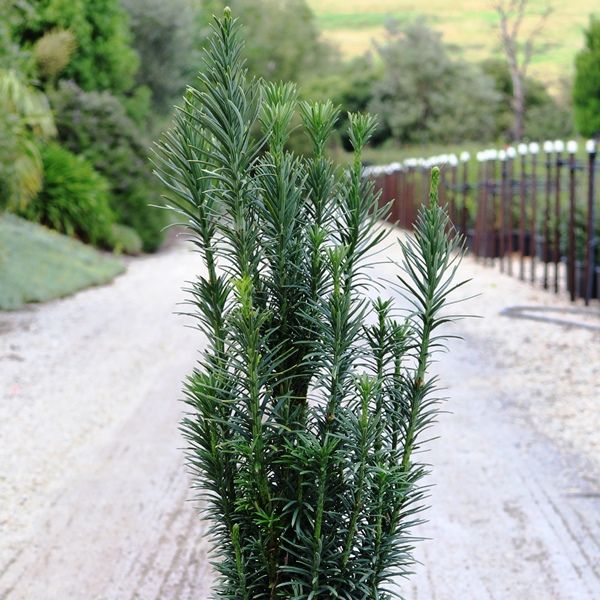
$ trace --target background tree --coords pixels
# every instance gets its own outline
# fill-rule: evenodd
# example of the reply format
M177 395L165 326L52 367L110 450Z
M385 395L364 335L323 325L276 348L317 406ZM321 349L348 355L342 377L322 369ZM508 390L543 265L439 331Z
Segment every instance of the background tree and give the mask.
M573 131L573 123L568 92L556 98L549 93L545 85L540 81L529 76L524 79L524 136L529 139L534 140L549 138L562 138L571 135ZM492 58L481 62L481 68L483 72L494 80L494 86L499 95L499 101L496 106L495 118L497 127L493 138L510 140L513 136L514 119L513 106L513 82L507 62L502 59ZM566 81L564 88L569 88Z
M339 65L333 72L315 77L304 82L301 87L301 96L316 101L325 101L329 99L342 108L336 127L339 138L344 149L350 151L352 147L348 134L348 113L367 111L373 98L374 87L383 75L381 64L369 53ZM373 135L371 143L377 145L391 136L389 129L385 124L380 124L379 128Z
M146 87L151 91L153 107L161 113L167 112L176 98L180 97L187 81L191 79L195 67L199 64L197 48L201 32L197 32L196 24L199 18L199 4L190 0L123 0L123 4L129 16L133 45L139 56L140 62L135 79L137 84Z
M540 35L547 19L552 11L552 6L548 3L543 10L536 24L527 32L523 31L523 26L530 0L497 0L493 4L499 18L499 28L500 42L507 61L512 82L512 106L514 119L513 128L513 139L522 140L524 133L525 105L525 86L529 67L534 54L537 49L536 42Z
M400 27L393 23L388 24L388 41L376 47L384 64L382 78L373 85L373 98L369 105L369 111L377 114L394 137L404 143L453 142L464 140L489 140L495 129L494 113L498 98L493 81L474 66L450 56L449 48L442 41L441 34L428 27L424 21L419 20Z
M585 32L585 46L577 55L575 62L576 72L573 92L575 121L578 131L585 136L598 136L600 132L600 18L591 15L588 28Z
M221 13L225 6L229 5L244 25L244 32L247 42L243 50L249 73L273 81L285 80L298 81L331 71L333 67L338 66L338 55L334 49L320 39L320 32L313 13L305 0L254 0L250 3L246 0L209 0L208 5L209 10L204 9L203 19L210 21L211 15Z

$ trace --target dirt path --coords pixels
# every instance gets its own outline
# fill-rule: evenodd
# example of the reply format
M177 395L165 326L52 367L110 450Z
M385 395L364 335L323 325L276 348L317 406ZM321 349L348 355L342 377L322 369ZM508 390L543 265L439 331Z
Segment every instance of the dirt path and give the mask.
M0 314L0 600L204 600L210 581L202 525L196 517L182 464L181 440L178 433L180 380L193 364L200 337L173 313L182 297L179 287L198 267L198 257L177 245L160 255L131 262L128 273L111 285L26 311ZM436 466L431 479L434 509L427 513L430 521L419 533L436 539L420 543L417 555L428 567L417 566L415 578L402 586L408 600L592 599L600 597L600 406L600 335L594 331L502 317L498 313L509 305L567 306L563 301L468 262L462 272L478 279L473 288L485 293L463 308L488 318L461 322L457 329L466 339L453 344L454 353L442 358L439 369L452 399L435 433L442 436L426 459Z

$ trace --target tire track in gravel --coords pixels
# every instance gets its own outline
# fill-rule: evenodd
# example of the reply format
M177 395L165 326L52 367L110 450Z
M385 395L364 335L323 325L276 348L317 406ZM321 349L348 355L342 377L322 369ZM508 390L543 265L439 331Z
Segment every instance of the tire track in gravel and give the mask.
M411 583L402 587L411 591L407 598L422 600L490 599L505 600L528 598L535 600L593 600L600 597L600 549L598 545L600 498L596 497L599 482L582 477L597 468L578 457L559 452L548 439L517 423L503 398L486 388L490 367L477 353L478 339L467 339L464 344L452 343L452 354L442 357L437 369L443 382L448 382L449 414L441 414L437 432L441 436L432 445L425 460L435 465L428 481L433 484L432 507L421 533L432 538L417 546L416 557L422 561ZM583 490L583 496L569 496L571 489Z

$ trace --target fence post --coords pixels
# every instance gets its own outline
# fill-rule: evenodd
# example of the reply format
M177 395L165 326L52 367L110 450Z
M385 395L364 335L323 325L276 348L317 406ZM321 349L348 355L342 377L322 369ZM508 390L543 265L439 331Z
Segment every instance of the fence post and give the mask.
M401 227L406 228L406 215L405 190L404 167L400 165L397 169L396 176L396 202L398 203L397 216L398 221Z
M535 284L536 268L537 242L537 157L539 150L539 144L533 142L529 144L529 152L531 156L531 182L530 187L531 191L530 195L531 199L530 243L531 269L531 283Z
M512 276L513 272L512 265L512 256L514 248L513 240L514 230L513 208L514 200L514 160L516 156L516 151L514 147L508 147L506 151L508 162L508 181L507 186L508 190L507 197L507 216L508 238L507 260L508 264L508 274Z
M569 156L569 196L568 247L567 270L567 279L571 302L574 301L578 293L576 286L575 266L575 228L576 194L576 161L577 143L574 141L569 141L567 145L567 149Z
M483 152L477 152L477 175L476 179L478 183L477 189L474 195L475 211L475 216L473 230L473 251L477 260L479 257L479 253L481 233L481 212L483 189L482 183L484 179L483 170Z
M411 164L408 174L409 180L409 220L412 228L415 218L416 194L416 177L415 164Z
M390 210L390 216L395 224L397 220L396 214L397 212L397 199L395 196L395 178L393 169L389 165L385 168L384 175L384 179L386 202L391 203Z
M544 151L546 154L546 182L545 199L544 222L544 289L548 289L549 283L550 244L550 223L551 205L552 183L552 163L551 158L554 148L554 143L547 140L544 144Z
M451 185L450 206L450 217L453 227L457 230L459 229L456 212L457 204L456 200L457 196L457 172L458 158L452 153L448 158L448 163L451 169L451 180L450 187Z
M597 149L595 140L589 140L586 144L586 150L588 154L588 197L587 216L586 239L585 268L585 280L586 284L585 299L586 306L588 305L592 294L593 283L593 279L595 275L595 248L597 241L595 238L595 166ZM600 290L597 290L599 298L600 296Z
M481 214L480 227L481 225L481 237L480 244L483 249L482 252L483 263L487 265L488 243L488 234L487 230L488 220L488 206L489 184L489 154L485 152L482 163L483 182L482 191Z
M405 174L405 170L402 164L398 163L396 171L396 201L398 205L397 212L397 216L398 222L401 227L405 227L405 218L406 202L405 197L406 191Z
M390 194L389 177L388 172L386 167L383 167L381 171L380 179L381 177L382 195L383 203L387 204L391 201ZM393 204L390 208L390 210L393 210Z
M448 208L449 203L448 198L448 187L446 179L446 170L443 164L439 164L440 172L439 197L438 201L440 206L444 207L448 214ZM426 171L429 172L432 167L438 163L434 158L430 158L426 160Z
M555 197L554 250L554 290L557 294L560 288L559 281L560 253L561 236L560 233L561 206L561 169L563 165L562 158L562 153L564 149L564 144L562 140L557 140L553 143L556 154L556 167L555 190Z
M376 173L376 183L381 191L380 202L383 207L387 202L386 192L385 179L385 175L381 169Z
M493 267L495 261L497 246L496 211L497 213L498 196L497 169L498 151L494 149L490 149L489 154L491 164L490 171L489 187L490 193L489 214L487 223L489 235L487 239L491 239L491 243L488 241L490 257L490 261Z
M467 233L468 222L468 205L469 178L468 167L470 158L470 154L467 152L462 152L459 159L463 162L462 177L462 196L461 219L461 227L462 233L466 239L468 232Z
M417 211L420 205L426 203L427 199L423 193L423 162L425 161L419 159L416 164L414 174L414 178L415 206Z
M504 274L505 266L506 242L506 215L507 193L507 158L505 149L499 152L499 158L501 166L500 200L499 219L499 241L500 269Z
M519 278L522 282L525 278L525 243L526 199L526 165L527 145L523 143L518 145L518 152L520 156L519 198L519 251L520 255L519 262Z

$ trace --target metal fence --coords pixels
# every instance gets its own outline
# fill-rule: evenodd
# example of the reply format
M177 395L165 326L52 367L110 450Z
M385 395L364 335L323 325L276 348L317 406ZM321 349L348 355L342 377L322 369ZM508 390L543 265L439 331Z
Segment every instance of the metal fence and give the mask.
M583 298L586 304L600 297L600 223L596 192L596 143L588 140L584 153L578 153L577 142L565 143L561 140L552 142L524 144L499 150L491 149L477 153L475 162L466 151L459 155L445 155L422 159L411 159L381 167L369 167L366 172L381 190L381 203L393 201L390 220L407 229L412 228L420 203L427 202L430 168L439 164L442 174L440 201L446 205L454 227L465 236L468 249L478 259L489 265L497 265L501 271L558 293L566 290L572 300Z

